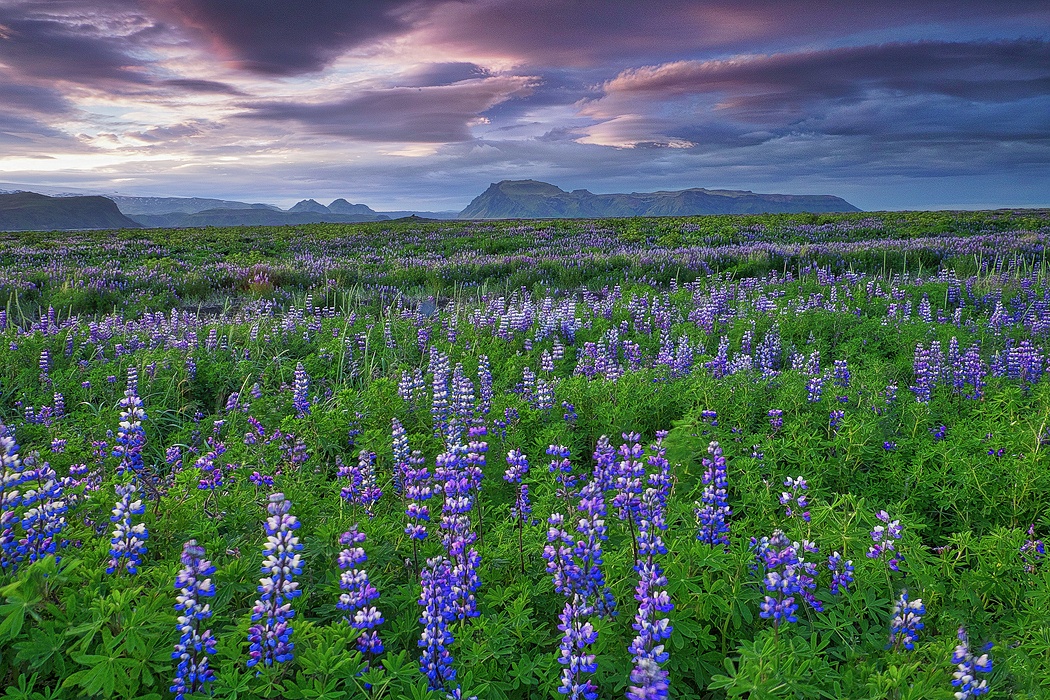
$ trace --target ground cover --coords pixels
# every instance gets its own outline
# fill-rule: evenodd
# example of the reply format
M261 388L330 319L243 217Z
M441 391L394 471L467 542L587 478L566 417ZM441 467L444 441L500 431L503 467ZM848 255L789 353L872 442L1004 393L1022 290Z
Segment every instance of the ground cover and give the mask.
M414 698L664 697L952 698L973 696L1039 698L1050 692L1050 570L1041 540L1050 528L1050 386L1047 355L1050 315L1045 250L1050 221L1037 211L728 217L603 221L393 223L77 234L5 234L0 249L0 457L3 461L0 597L0 680L9 698L151 697Z

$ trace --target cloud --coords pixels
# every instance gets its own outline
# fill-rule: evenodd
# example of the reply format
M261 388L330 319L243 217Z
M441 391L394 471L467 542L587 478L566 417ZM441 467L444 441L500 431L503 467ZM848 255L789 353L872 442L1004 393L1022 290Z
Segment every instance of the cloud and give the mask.
M437 46L449 46L477 55L512 56L533 66L560 66L629 65L640 60L659 60L674 56L747 51L759 46L773 49L853 35L914 27L925 28L980 24L990 32L1002 27L1015 33L1019 27L1046 26L1050 19L1050 6L1043 0L919 0L896 3L856 2L812 2L808 0L669 0L640 4L635 0L483 0L440 5L417 25L421 39Z
M400 87L426 87L447 85L465 80L485 78L491 76L492 72L477 64L470 62L442 62L425 64L402 74L392 81L393 86Z
M1017 134L1050 134L1050 117L1032 119L1025 109L993 107L1023 100L1037 100L1050 96L1050 42L1033 40L981 42L913 42L742 56L721 60L688 60L626 70L603 85L603 97L583 103L580 111L596 121L583 140L593 143L622 146L655 141L669 144L752 137L757 131L773 136L791 132L939 135L989 132L979 121L994 116L997 127L1019 121L1029 122Z
M77 12L68 15L53 13L51 9L71 9L64 3L20 3L0 7L0 25L3 29L0 39L0 62L22 77L75 83L96 84L107 82L143 84L150 81L144 60L131 57L128 51L136 49L136 35L151 28L151 20L138 13L123 11L100 17Z
M471 140L470 126L481 121L481 114L495 105L518 96L527 95L531 89L532 78L520 76L497 76L488 78L464 80L449 85L415 88L397 88L364 90L337 101L322 103L292 102L259 102L245 105L249 110L239 115L248 119L298 122L311 132L361 141L425 143L444 143Z
M229 84L217 81L196 79L168 79L161 81L161 85L172 87L182 91L193 93L216 94L221 94L244 97L245 93Z
M320 71L348 49L396 34L407 28L408 22L404 15L419 3L408 0L210 0L149 0L152 7L165 16L192 30L211 45L218 54L240 69L263 75L284 76Z

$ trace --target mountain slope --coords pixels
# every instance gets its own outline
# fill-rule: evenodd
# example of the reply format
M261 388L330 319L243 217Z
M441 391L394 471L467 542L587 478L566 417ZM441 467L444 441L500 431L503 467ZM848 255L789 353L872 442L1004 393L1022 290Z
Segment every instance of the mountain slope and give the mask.
M154 215L174 213L195 213L215 209L259 209L279 211L277 207L265 204L251 204L243 202L226 200L194 197L146 197L113 195L109 197L115 202L122 213L127 216L144 215Z
M757 194L749 191L693 189L644 193L616 194L594 194L586 190L565 191L551 184L533 180L505 181L491 184L486 191L477 197L459 214L459 218L471 219L522 218L589 218L645 216L678 216L712 214L727 214L856 212L860 210L839 197L824 195Z
M37 230L42 231L80 229L106 229L139 228L137 223L121 214L116 204L110 199L98 196L54 197L28 192L20 192L11 194L0 194L0 230L9 231Z
M386 220L390 217L378 214L366 215L332 213L326 209L322 212L306 211L277 211L265 209L212 209L188 214L178 213L155 215L138 215L133 218L144 226L151 228L192 228L212 226L271 226L294 225L314 223L355 223Z

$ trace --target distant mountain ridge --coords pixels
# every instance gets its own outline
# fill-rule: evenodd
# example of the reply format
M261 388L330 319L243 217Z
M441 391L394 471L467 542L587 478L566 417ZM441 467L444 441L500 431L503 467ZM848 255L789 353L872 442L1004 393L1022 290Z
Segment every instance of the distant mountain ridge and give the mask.
M43 231L81 229L106 229L141 228L136 222L123 215L113 201L101 196L52 197L30 192L0 194L0 231Z
M594 194L584 189L567 192L552 184L533 180L506 180L490 185L488 189L473 200L458 216L462 219L547 218L592 218L648 216L682 216L712 214L732 214L857 212L862 211L839 197L829 195L756 194L750 191L714 190L703 188L645 193L613 194Z

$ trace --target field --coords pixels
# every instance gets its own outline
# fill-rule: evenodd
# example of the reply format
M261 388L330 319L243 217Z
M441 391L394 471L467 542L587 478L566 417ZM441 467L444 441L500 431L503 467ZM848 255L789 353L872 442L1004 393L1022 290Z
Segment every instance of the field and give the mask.
M1050 569L1041 539L1050 534L1050 268L1046 256L1050 217L1040 211L770 216L591 221L389 223L241 229L0 235L0 458L1 466L0 681L4 700L64 698L459 698L859 698L1050 698Z

